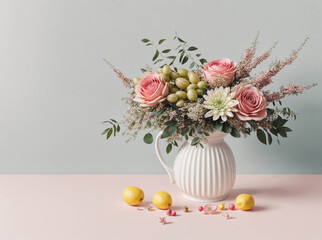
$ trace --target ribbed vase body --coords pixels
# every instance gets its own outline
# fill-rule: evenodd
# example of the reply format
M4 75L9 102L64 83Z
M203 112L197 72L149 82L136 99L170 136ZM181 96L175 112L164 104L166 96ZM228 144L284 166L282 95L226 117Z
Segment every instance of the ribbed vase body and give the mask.
M176 157L173 170L174 170L175 180L176 184L182 191L185 198L195 201L212 202L222 200L227 197L234 184L236 173L235 160L232 152L230 148L224 140L225 133L217 132L208 137L208 144L204 144L204 148L191 146L189 141L183 144Z

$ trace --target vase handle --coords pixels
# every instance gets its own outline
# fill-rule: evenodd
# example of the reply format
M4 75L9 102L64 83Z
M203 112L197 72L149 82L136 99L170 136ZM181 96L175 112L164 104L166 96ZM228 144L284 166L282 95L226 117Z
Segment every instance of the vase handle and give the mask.
M175 177L174 170L170 167L169 167L164 159L161 154L159 146L159 141L161 136L163 132L162 131L157 135L155 143L155 148L157 156L161 163L163 167L164 167L168 174L170 179L170 181L172 184L175 183Z

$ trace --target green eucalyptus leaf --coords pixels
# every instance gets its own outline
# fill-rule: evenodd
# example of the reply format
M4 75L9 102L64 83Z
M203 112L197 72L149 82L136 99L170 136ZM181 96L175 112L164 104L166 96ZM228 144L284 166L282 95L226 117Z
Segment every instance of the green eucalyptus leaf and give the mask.
M140 40L144 43L147 43L151 40L145 39Z
M187 55L183 58L182 63L183 64L185 64L188 60L189 59Z
M241 137L241 135L237 129L236 128L232 128L232 129L230 134L234 137L239 138Z
M193 128L191 128L189 132L189 136L193 137L191 136L194 134L195 130L194 128Z
M178 40L183 43L186 43L184 40L178 37Z
M176 59L176 56L168 56L165 58L172 59Z
M120 125L118 125L117 128L117 132L120 132Z
M158 58L159 54L159 52L157 49L152 59L152 61L154 61Z
M177 124L172 124L174 125L170 125L165 128L161 136L161 139L167 138L174 134L177 130Z
M170 49L166 49L161 52L163 53L168 53L172 50Z
M187 126L182 129L181 134L182 136L186 136L189 131L189 127Z
M177 121L173 120L171 120L166 122L163 124L168 126L169 125L177 124Z
M189 67L191 69L194 67L195 63L196 62L192 62Z
M106 138L109 139L113 132L113 129L112 128L108 128L110 129L108 130Z
M158 44L160 45L167 39L162 39L160 40L159 40Z
M140 69L142 73L147 72L147 70L143 68Z
M272 128L269 130L273 135L277 136L278 135L278 131L274 128Z
M151 144L153 141L153 137L151 133L147 133L144 137L143 139L146 144Z
M199 60L201 63L202 64L207 63L207 60L203 58Z
M199 137L197 137L193 138L193 140L191 142L191 146L194 146L198 144L199 142Z
M279 135L285 138L287 137L287 133L286 132L283 128L279 128L278 131Z
M200 57L202 55L200 54L196 54L197 57Z
M162 109L160 110L155 112L155 117L158 117L162 115L167 109Z
M257 138L260 139L258 140L264 144L267 144L265 132L263 130L259 129L257 131Z
M171 152L172 150L172 144L169 143L166 148L166 152L167 154Z
M283 117L278 116L278 117L275 121L274 119L273 126L277 128L284 126L283 125L289 120L285 119L281 118Z
M213 126L216 130L221 131L222 131L223 126L221 122L219 121L221 120L218 120L213 122Z
M226 133L230 133L232 130L231 126L227 123L226 122L223 124L222 131Z
M281 128L286 132L291 132L293 131L289 128L284 126Z
M198 49L199 48L197 48L193 46L190 47L186 50L190 51L194 51Z

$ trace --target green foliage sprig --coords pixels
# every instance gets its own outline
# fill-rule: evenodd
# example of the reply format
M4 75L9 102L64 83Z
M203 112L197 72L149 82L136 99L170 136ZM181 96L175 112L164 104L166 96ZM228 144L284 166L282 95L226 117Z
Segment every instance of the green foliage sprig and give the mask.
M160 39L157 44L150 40L146 38L140 40L147 46L153 46L155 49L152 59L154 65L162 62L164 63L161 67L166 64L170 66L174 64L176 60L183 65L188 63L190 69L196 68L200 69L202 68L202 64L207 62L207 60L201 57L202 53L198 53L194 52L199 49L194 46L189 45L187 41L186 41L181 38L176 34L173 40L178 40L179 44L176 48L177 53L176 55L170 54L173 50L169 48L166 48L162 50L160 48L162 44L167 39ZM141 68L142 73L148 70L145 68ZM197 57L200 63L193 58Z
M106 135L106 139L109 139L112 134L114 135L114 138L119 131L120 133L120 127L119 123L115 120L114 119L110 119L110 120L105 121L102 123L107 123L111 125L112 126L108 128L103 131L101 135Z

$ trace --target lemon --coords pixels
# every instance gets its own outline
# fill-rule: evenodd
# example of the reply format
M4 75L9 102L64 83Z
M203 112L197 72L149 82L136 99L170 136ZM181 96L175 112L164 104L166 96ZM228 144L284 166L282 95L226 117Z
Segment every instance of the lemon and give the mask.
M235 203L237 207L238 208L242 210L249 210L253 208L255 203L254 200L254 199L251 195L247 194L241 194L236 198Z
M170 208L172 204L172 200L171 195L166 192L162 191L158 191L160 192L155 193L153 197L152 201L155 207L156 207L160 209L166 209Z
M124 201L128 204L134 206L141 204L144 198L144 193L140 188L133 186L131 186L124 189L123 192L122 196Z

